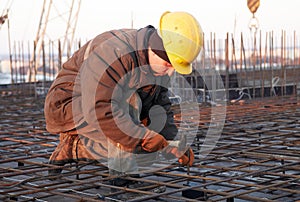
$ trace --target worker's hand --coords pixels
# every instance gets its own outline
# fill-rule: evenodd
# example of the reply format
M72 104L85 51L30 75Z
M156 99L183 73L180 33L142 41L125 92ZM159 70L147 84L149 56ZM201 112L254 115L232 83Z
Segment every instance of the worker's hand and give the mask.
M181 156L182 152L179 151L177 147L170 147L170 149L167 149L165 157L167 158L171 156L175 157L174 156L178 158L178 162L183 166L188 166L186 165L192 166L194 161L194 154L192 149L190 148L182 155Z
M141 145L142 149L148 152L155 152L160 150L164 148L168 145L168 143L167 141L162 135L158 134L152 135L154 134L147 134L143 139Z
M194 154L192 149L190 147L185 153L184 155L179 158L179 164L180 162L183 166L187 165L192 166L194 161Z

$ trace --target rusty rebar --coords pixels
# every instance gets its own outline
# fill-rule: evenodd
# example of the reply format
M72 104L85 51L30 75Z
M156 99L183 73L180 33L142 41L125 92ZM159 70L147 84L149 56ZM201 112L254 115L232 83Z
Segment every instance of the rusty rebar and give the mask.
M191 146L195 154L195 162L187 175L187 167L181 167L176 163L165 167L160 170L141 174L140 178L121 176L122 178L148 185L134 188L113 186L109 182L112 178L104 165L98 162L81 162L59 166L48 164L48 159L58 142L58 136L48 133L45 128L43 109L44 98L23 97L13 93L12 95L1 97L0 102L0 201L50 201L63 199L73 201L186 201L195 201L204 200L204 198L193 199L187 198L183 199L181 193L185 190L193 189L204 192L209 201L230 201L237 199L248 201L296 201L300 199L300 124L299 119L300 113L298 97L292 96L248 100L242 104L237 103L226 106L226 118L223 129L212 151L204 156L200 152L200 148L205 146L206 135L212 122L212 106L199 104L200 111L188 111L191 117L199 113L200 121L190 120L180 125L182 131L188 131L195 130L190 125L199 124L198 129L195 133L195 138ZM60 167L64 171L58 176L48 176L47 171ZM176 124L180 119L180 105L172 106L176 114ZM166 187L166 191L158 193L150 190ZM185 186L186 181L192 182L192 186Z

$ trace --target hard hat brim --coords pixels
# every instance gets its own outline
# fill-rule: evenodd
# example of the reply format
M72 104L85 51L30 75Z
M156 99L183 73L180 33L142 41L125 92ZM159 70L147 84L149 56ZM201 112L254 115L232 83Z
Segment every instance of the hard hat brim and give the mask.
M178 64L180 63L176 62L176 59L171 56L173 55L169 54L168 55L168 56L172 66L174 67L175 71L179 73L179 74L183 74L186 75L191 73L192 71L192 63L184 63Z
M174 67L175 71L181 74L186 75L191 73L192 71L192 64L191 64L184 66L176 64L175 65L173 64L171 65Z

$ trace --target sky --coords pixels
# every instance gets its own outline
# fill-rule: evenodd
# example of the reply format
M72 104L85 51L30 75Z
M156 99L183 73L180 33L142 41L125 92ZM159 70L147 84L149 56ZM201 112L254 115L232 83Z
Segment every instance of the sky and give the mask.
M153 0L149 1L137 0L111 0L107 1L95 0L82 0L81 3L78 20L75 32L75 39L81 39L88 40L102 32L112 29L125 28L140 28L150 24L157 27L161 14L167 11L185 11L190 13L196 17L206 35L213 33L220 39L225 38L227 33L236 35L241 33L250 35L249 24L252 14L247 6L247 0L170 0ZM0 0L0 16L10 5L9 16L10 28L8 32L7 23L1 26L0 33L0 54L8 54L8 33L10 33L11 41L33 41L37 34L39 21L42 10L43 0ZM260 5L255 15L259 23L259 28L263 33L271 31L280 34L283 29L291 36L295 30L298 36L300 33L300 0L260 0ZM53 38L61 36L65 33L66 25L65 21L61 18L57 18L49 22L47 29L48 36ZM69 8L71 0L53 0L54 10L62 12L64 8Z

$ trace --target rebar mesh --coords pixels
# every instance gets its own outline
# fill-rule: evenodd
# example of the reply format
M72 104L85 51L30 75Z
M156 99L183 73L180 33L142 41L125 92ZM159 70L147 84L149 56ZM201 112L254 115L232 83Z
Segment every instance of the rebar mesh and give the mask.
M0 102L1 115L0 120L0 201L7 201L199 201L203 200L214 201L295 201L300 200L300 115L299 102L296 97L276 97L252 100L247 100L246 103L227 105L226 110L226 117L225 124L218 142L211 152L204 156L198 152L203 145L210 122L211 112L211 106L200 106L200 113L201 121L192 147L196 155L195 164L187 171L187 167L182 167L177 164L173 164L162 170L142 174L139 178L125 176L123 177L148 186L126 187L119 187L109 184L111 178L106 167L97 162L80 162L63 166L63 174L56 176L48 176L47 171L59 167L47 164L50 154L58 143L58 136L51 135L46 131L43 113L43 98L25 97L21 95L2 95ZM204 195L194 199L182 197L182 193L188 190L203 191ZM189 130L188 124L182 124L182 130ZM175 112L179 109L174 106ZM161 191L162 187L166 191Z

